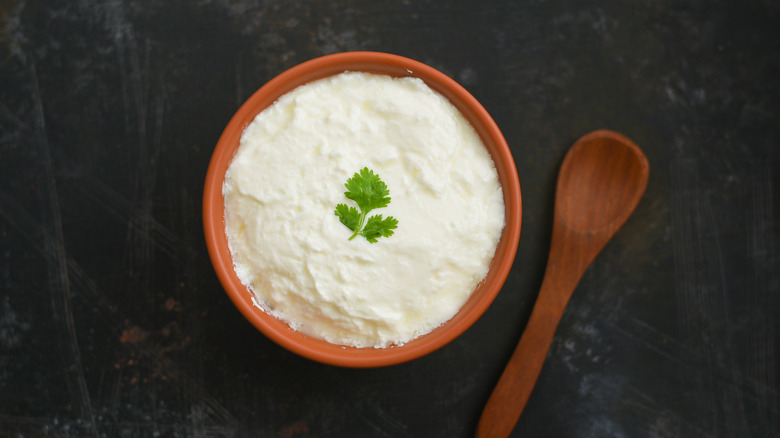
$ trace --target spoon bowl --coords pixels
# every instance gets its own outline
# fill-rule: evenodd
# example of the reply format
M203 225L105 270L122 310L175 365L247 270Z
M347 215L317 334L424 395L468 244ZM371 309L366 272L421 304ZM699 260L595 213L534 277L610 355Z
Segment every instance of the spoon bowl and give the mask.
M631 140L615 132L604 130L599 130L584 136L573 145L561 166L557 188L556 210L562 220L573 229L581 231L596 231L614 223L622 224L637 205L647 183L648 163L641 151ZM599 204L600 209L591 208Z
M563 312L577 284L592 261L633 212L646 188L649 172L649 163L639 147L626 137L613 131L601 130L583 136L572 146L562 163L557 184L552 239L546 271L538 297L528 323L519 343L488 401L478 424L476 437L507 437L511 432L526 404L536 382Z

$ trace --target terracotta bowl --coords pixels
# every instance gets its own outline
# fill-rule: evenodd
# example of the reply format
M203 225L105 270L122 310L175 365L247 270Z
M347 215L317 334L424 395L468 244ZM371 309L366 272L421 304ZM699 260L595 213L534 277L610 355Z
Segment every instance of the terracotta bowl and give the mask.
M258 329L275 342L293 352L310 359L333 365L349 367L376 367L397 364L431 353L459 336L479 318L492 302L503 285L513 263L521 229L521 192L515 165L510 151L502 134L486 110L463 88L447 76L428 66L410 59L390 54L370 52L348 52L320 57L303 63L280 74L254 93L232 118L216 145L206 176L203 204L203 217L206 243L215 270L228 295L243 315ZM475 128L494 160L504 195L506 223L488 274L459 312L450 320L435 330L403 345L384 348L355 348L332 344L295 331L282 321L254 306L251 293L236 276L226 239L222 188L225 174L245 128L258 114L284 94L305 83L345 71L361 71L398 76L413 76L421 79L452 102Z

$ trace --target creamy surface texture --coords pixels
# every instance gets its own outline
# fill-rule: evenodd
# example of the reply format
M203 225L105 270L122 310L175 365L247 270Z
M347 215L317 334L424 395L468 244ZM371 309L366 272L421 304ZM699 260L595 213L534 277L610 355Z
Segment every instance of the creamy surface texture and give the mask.
M261 112L243 133L239 147L226 174L224 186L226 233L238 278L254 293L253 302L295 329L335 344L378 348L403 344L440 326L455 315L487 273L504 225L504 200L493 161L471 125L450 102L417 78L401 78L365 73L347 72L298 87ZM338 203L357 206L344 196L346 180L365 166L372 170L387 184L392 200L388 206L369 213L398 218L396 233L373 244L360 236L350 241L351 232L333 212Z

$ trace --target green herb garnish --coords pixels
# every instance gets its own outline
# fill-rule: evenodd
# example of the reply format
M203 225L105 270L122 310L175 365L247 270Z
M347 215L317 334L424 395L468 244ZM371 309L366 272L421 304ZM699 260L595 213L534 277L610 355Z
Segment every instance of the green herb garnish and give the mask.
M348 240L354 239L359 234L363 236L371 243L375 243L379 237L388 237L394 234L393 230L397 228L398 220L391 216L383 219L382 214L370 216L366 222L366 215L373 209L385 207L390 203L389 190L384 182L371 170L365 167L344 183L348 191L344 193L347 198L356 202L360 210L342 203L336 206L335 213L343 225L355 232Z

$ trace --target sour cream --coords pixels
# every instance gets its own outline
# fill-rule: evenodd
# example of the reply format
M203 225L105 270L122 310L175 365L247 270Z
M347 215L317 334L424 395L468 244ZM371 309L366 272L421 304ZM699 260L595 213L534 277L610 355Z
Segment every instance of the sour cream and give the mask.
M244 132L223 184L226 233L237 276L254 296L252 301L296 330L334 344L378 348L403 344L435 329L455 315L487 273L505 223L502 191L493 161L472 126L447 99L430 89L422 80L356 72L347 72L298 87L261 112ZM353 232L341 223L333 211L339 202L358 207L344 196L346 181L365 166L374 171L389 187L391 204L369 213L395 217L399 222L394 235L372 244L360 236L348 241Z

